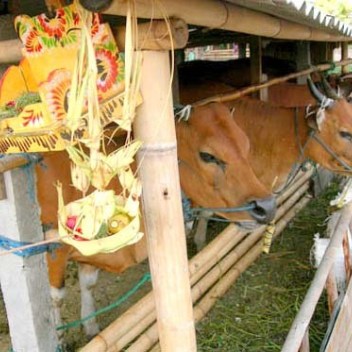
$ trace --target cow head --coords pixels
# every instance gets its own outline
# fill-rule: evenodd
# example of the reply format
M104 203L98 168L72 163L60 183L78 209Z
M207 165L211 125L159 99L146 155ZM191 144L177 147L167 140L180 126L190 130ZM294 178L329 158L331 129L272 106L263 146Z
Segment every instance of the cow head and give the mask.
M346 171L350 172L352 170L352 105L348 103L346 99L330 93L330 98L320 92L309 78L308 84L313 96L314 96L319 104L315 114L308 117L310 121L310 126L315 129L313 136L314 141L310 142L307 147L307 154L315 161L324 167L332 171L342 173ZM314 123L311 122L314 118Z
M192 202L202 207L236 207L252 201L256 207L250 211L235 213L219 213L219 215L237 222L242 226L268 222L273 219L276 209L275 200L269 191L262 185L253 172L248 160L250 146L248 138L232 118L230 110L225 105L218 103L213 103L203 106L195 107L188 121L180 121L176 126L181 187Z

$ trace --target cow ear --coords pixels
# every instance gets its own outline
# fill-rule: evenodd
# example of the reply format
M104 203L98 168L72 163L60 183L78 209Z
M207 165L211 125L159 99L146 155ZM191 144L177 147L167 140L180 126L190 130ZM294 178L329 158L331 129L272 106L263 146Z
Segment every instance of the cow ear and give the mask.
M315 115L313 116L309 116L307 119L308 126L312 129L316 131L319 129L318 123Z
M317 114L313 114L307 117L307 122L309 127L314 130L316 131L320 131L321 130L321 126L325 118L325 113L324 109L317 109L319 110L315 113Z

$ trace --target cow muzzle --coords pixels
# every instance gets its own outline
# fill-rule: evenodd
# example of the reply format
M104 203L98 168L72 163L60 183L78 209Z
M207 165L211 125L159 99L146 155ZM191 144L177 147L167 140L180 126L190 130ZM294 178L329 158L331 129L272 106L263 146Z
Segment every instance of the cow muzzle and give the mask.
M263 224L268 223L274 219L276 212L277 207L275 198L273 196L265 198L253 200L250 204L254 204L254 208L249 211L249 213L253 219L257 221L258 223Z

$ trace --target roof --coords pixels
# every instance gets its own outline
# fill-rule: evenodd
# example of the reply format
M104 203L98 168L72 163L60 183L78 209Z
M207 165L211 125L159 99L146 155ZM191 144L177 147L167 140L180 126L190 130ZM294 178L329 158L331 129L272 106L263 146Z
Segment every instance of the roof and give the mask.
M226 0L226 2L238 5L246 8L264 13L293 22L328 32L335 35L342 35L352 37L352 26L337 18L322 11L313 5L312 1L296 0Z

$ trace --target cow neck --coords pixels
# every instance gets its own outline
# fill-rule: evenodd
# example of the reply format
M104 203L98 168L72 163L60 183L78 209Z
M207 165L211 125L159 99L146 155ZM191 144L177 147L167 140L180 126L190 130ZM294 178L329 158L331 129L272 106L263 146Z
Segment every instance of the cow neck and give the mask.
M297 109L297 132L295 133L295 124L294 119L295 113L295 109L291 108L284 108L276 107L267 103L251 99L239 99L229 103L230 107L234 109L233 117L241 129L246 133L250 140L250 160L253 170L264 185L268 188L278 188L285 184L287 178L300 156L300 149L299 145L304 146L309 136L309 129L304 117L305 113L304 108Z

